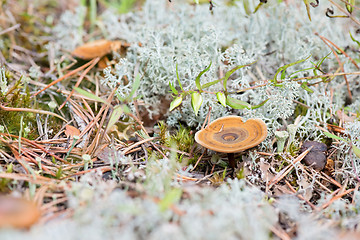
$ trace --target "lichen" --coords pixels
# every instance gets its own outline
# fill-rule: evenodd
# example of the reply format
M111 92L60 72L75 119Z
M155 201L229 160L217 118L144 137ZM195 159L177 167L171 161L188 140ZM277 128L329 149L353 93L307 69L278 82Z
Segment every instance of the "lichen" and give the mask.
M312 15L314 23L310 23L305 15L297 14L298 7L288 7L281 3L263 9L255 14L247 15L244 5L236 1L232 6L227 6L221 1L216 1L217 7L212 15L206 5L191 6L187 4L171 3L171 7L164 1L147 1L141 11L118 16L108 11L103 15L103 23L107 31L106 35L110 39L120 38L132 43L125 60L121 61L115 69L124 68L128 69L112 76L106 70L104 82L113 86L116 82L121 83L124 75L130 82L118 90L120 95L127 91L134 79L134 69L139 69L139 73L143 76L138 94L144 100L146 109L151 116L158 114L158 110L155 106L162 98L170 96L169 81L178 88L176 77L176 65L178 69L179 75L184 90L195 89L195 77L212 62L210 70L201 78L202 84L218 79L227 71L235 66L258 61L251 66L238 70L229 81L229 91L234 91L248 87L254 82L259 85L263 79L271 79L279 67L311 56L311 60L300 63L291 68L292 72L314 66L311 62L322 58L332 51L312 32L316 31L340 45L343 41L342 36L349 40L348 34L333 30L348 20L330 20L325 18L320 9ZM259 116L266 119L271 134L282 125L282 120L294 118L295 100L303 100L305 105L311 106L307 115L313 112L320 116L330 109L331 102L329 93L310 94L296 83L286 83L282 89L270 85L254 90L249 90L241 94L233 94L232 97L252 103L258 103L269 97L271 99L260 109L245 111L236 111L221 106L214 95L205 94L203 103L197 117L193 113L189 97L185 98L180 108L170 112L167 123L173 127L180 122L185 122L188 126L199 128L204 120L209 108L212 107L212 119L229 114L237 114L244 117ZM315 130L314 121L308 116L303 121L304 126L300 129L301 136L312 138L320 132ZM333 56L329 56L321 67L324 72L336 70L337 64ZM323 99L322 109L316 110L312 100L320 95L330 100ZM221 83L209 87L208 91L216 92L222 89ZM344 80L338 77L331 81L331 86L336 86ZM297 72L298 77L308 76L312 71ZM325 86L321 84L310 88L318 92ZM345 66L347 71L352 71L355 67L346 62ZM335 88L336 94L343 96L343 88ZM336 102L335 107L341 107L339 98L334 98ZM344 61L344 55L339 58ZM250 77L248 70L253 73Z

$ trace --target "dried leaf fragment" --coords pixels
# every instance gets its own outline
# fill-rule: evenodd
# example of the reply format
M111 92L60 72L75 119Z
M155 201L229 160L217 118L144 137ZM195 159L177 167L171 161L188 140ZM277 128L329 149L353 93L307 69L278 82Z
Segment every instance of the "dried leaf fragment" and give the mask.
M68 139L69 137L72 138L75 136L79 136L80 134L80 130L76 128L75 127L70 125L66 125L65 130L65 134L67 137Z
M327 159L327 161L324 169L324 173L328 175L328 176L332 176L333 172L334 174L335 168L335 162L331 159Z
M356 116L348 116L344 111L340 110L338 110L337 112L336 110L337 117L344 122L354 122L354 121L356 118Z

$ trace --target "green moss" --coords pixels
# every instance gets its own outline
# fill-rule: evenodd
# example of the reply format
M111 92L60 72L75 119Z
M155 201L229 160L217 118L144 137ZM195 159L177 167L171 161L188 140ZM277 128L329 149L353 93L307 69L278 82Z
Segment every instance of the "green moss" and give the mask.
M160 121L158 124L158 125L160 132L159 130L160 143L162 144L166 144L167 140L168 127L167 126L164 122L165 121Z
M292 142L287 149L287 150L290 154L290 155L294 157L295 156L298 154L299 148L294 142Z
M11 74L6 71L5 76L7 76L7 82L12 82L16 81L14 85L8 89L5 93L0 93L0 104L5 107L10 108L32 108L33 106L30 93L29 88L23 84L22 77L18 80L14 79ZM21 118L23 118L23 128L32 126L32 127L36 126L36 121L35 116L33 113L17 111L9 111L0 109L0 113L1 125L5 125L7 133L18 135L20 130ZM28 136L33 138L37 136L37 133L34 131L30 131Z
M179 150L185 152L190 152L192 147L194 144L194 137L190 129L182 126L172 134L170 134L167 125L162 121L160 121L158 125L160 132L159 130L160 143L163 144L168 147L175 146Z
M188 153L192 153L191 158L183 154L177 154L178 161L187 165L194 165L200 157L200 154L194 153L194 149L192 149L195 143L194 136L189 128L186 128L182 126L172 134L170 134L167 125L161 120L158 125L159 131L160 144L164 145L167 147L171 147L175 146L177 150ZM202 164L199 164L200 169Z
M180 125L180 128L174 133L176 134L171 135L167 142L166 142L168 146L170 146L174 144L177 146L178 150L185 152L190 152L194 144L194 137L191 133L189 128L186 128Z
M38 137L36 117L35 113L18 110L19 108L28 109L40 109L49 110L46 104L41 105L35 100L37 99L31 97L30 91L24 76L23 76L18 79L9 71L4 68L0 69L2 75L0 97L0 105L3 107L0 110L0 125L4 127L3 132L18 135L20 134L20 129L23 128L22 136L30 139L34 139ZM59 120L53 117L49 117L48 122L48 128L51 129L56 130L60 129Z
M10 184L12 180L10 179L5 178L1 178L0 181L0 192L5 193L5 192L9 192L10 191L9 184ZM6 168L6 173L12 173L13 171L13 164L11 163L6 166L7 170Z
M236 178L239 179L244 179L245 178L244 169L245 168L241 168L236 174Z
M305 106L300 104L297 104L295 108L294 114L295 118L300 115L303 116L305 116L308 110L309 109ZM306 101L301 100L297 100L301 103L307 104L304 102Z

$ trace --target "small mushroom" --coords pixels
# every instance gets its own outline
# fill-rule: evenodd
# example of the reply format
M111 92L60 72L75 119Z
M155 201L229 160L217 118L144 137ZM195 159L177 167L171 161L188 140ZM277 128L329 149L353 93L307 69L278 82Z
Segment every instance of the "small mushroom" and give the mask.
M6 227L21 228L28 228L38 221L40 217L40 211L38 207L34 203L24 199L7 196L0 196L0 228Z
M313 147L307 155L305 156L304 161L305 164L312 167L316 170L321 171L325 167L327 160L325 152L327 151L327 147L326 144L314 141L307 141L305 142L304 142L300 150L301 153L307 150L308 148Z
M243 151L258 145L260 143L266 138L267 134L267 128L265 123L260 119L250 119L245 122L244 123L242 118L237 116L226 116L218 119L210 123L206 128L199 131L195 134L195 138L196 142L205 147L211 150L228 154L229 164L231 168L235 169L235 164L234 153Z

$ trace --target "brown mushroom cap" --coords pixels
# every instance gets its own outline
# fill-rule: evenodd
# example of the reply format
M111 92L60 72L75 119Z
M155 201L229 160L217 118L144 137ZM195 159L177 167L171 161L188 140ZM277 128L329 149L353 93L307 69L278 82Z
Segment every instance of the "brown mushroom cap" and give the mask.
M231 153L243 151L247 149L251 148L259 144L266 138L267 134L267 128L265 123L260 119L250 119L245 122L244 123L242 118L237 116L226 116L218 119L210 123L206 128L199 131L195 134L195 138L196 142L203 146L207 148L218 152Z

